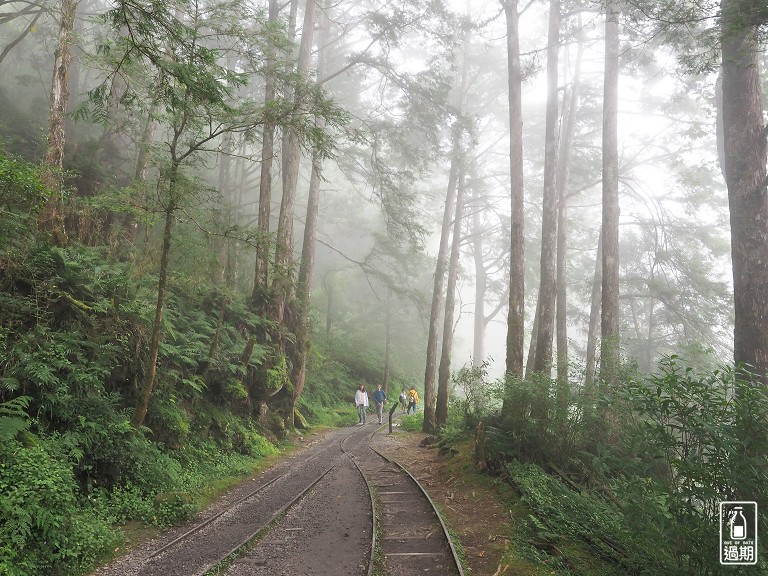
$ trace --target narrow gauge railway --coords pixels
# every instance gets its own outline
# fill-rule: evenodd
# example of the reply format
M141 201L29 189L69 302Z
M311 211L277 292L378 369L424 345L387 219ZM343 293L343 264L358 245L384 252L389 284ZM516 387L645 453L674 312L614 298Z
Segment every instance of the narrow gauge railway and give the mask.
M412 576L428 574L439 574L443 576L464 576L461 564L447 528L429 495L416 478L394 460L390 459L372 445L373 435L370 435L367 450L361 450L355 453L355 460L376 494L377 517L380 524L378 528L380 539L378 545L379 553L380 573L390 576Z
M427 568L432 573L462 576L461 568L449 536L431 501L415 479L400 467L373 449L371 439L382 430L373 425L336 430L303 451L300 455L273 468L231 494L220 507L199 518L194 526L170 532L150 546L138 549L96 572L93 576L201 576L205 575L250 576L310 575L315 576L370 576L378 563L378 573L394 576L422 575Z

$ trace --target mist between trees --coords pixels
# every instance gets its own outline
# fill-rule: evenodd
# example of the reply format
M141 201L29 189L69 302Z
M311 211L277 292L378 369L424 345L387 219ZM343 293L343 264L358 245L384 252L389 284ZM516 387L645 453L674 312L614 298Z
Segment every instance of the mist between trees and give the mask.
M79 486L126 487L124 449L139 461L159 446L184 446L199 433L252 455L263 438L275 441L351 402L357 383L383 383L391 397L412 384L423 390L425 433L446 429L453 393L464 403L472 394L456 370L472 363L509 384L553 379L541 394L553 405L528 403L534 421L545 422L550 410L619 422L596 398L627 389L634 375L665 374L658 359L676 355L699 374L730 366L734 380L762 387L768 367L768 226L764 78L767 11L751 0L659 2L608 0L602 3L501 1L299 2L29 0L0 3L0 280L2 291L0 374L1 428L13 436L66 434L57 457L73 464ZM513 385L497 398L496 415L511 422L525 413ZM765 443L756 442L747 455L764 458Z

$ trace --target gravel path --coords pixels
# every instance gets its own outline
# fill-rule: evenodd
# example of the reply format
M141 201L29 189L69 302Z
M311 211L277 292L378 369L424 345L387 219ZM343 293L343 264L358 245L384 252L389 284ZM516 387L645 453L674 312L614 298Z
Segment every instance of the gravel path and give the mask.
M199 515L189 524L166 532L94 572L92 576L185 576L202 575L231 552L272 521L273 517L314 483L320 475L330 471L344 459L349 459L341 452L340 445L353 430L348 428L336 430L316 441L296 455L246 482ZM200 523L223 512L220 517L203 528L159 554L157 552ZM239 502L245 496L269 482L267 487L251 497Z
M366 485L359 472L348 458L344 459L296 505L290 509L282 521L262 539L242 558L234 562L224 576L357 576L366 574L372 534L371 506Z
M200 515L189 525L169 531L95 572L92 576L200 576L209 573L226 576L369 576L372 566L373 512L368 485L362 474L366 476L379 498L381 569L393 576L409 576L417 574L456 574L451 565L450 549L426 500L421 503L419 493L404 473L370 450L369 443L379 426L370 425L334 430L313 442L298 454L242 484ZM205 521L210 522L193 533L187 533Z

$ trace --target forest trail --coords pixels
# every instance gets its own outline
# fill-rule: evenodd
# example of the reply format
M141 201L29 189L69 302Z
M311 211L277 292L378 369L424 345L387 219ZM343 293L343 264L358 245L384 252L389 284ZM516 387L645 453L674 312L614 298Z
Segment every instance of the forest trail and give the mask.
M137 574L207 574L212 570L232 576L247 574L365 574L370 543L370 507L364 495L365 485L348 457L336 454L333 448L353 437L357 445L372 432L370 424L364 428L347 428L324 430L301 439L302 445L268 469L241 483L204 510L189 524L171 529L139 544L127 554L96 570L91 576L125 576ZM465 563L474 575L492 575L497 573L506 542L506 518L498 498L487 488L456 474L451 462L433 450L419 445L425 434L403 432L396 424L392 435L383 426L370 443L385 456L395 459L419 481L439 508L465 555ZM305 476L327 473L327 480L312 484L296 505L276 514L272 527L260 534L246 552L239 553L223 565L216 562L234 549L223 534L238 523L236 514L247 514L251 519L256 512L230 511L246 507L241 502L256 498L251 507L263 514L280 508L278 500L283 488L270 494L268 486L279 483L287 471L292 483ZM394 503L379 495L378 516L397 517L400 524L409 520ZM205 521L213 522L193 538L186 535ZM225 521L221 528L214 521L221 514ZM265 486L263 498L251 496ZM248 537L254 531L248 527L243 533ZM362 467L371 466L361 460Z

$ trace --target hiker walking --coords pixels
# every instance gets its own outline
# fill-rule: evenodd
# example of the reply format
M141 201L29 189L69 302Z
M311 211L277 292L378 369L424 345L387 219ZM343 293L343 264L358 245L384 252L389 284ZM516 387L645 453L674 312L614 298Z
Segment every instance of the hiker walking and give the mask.
M355 397L355 403L357 408L359 420L359 425L366 425L366 414L369 403L368 395L365 389L365 385L361 384L356 392Z
M407 402L407 393L405 388L403 388L400 394L399 399L402 408L402 412L405 413L406 412Z
M386 393L382 389L382 385L377 383L377 390L373 394L373 399L378 419L378 423L382 424L384 404L386 400Z
M414 415L417 410L417 405L419 402L419 397L415 387L411 387L408 393L408 404L407 413L410 414L412 408Z

